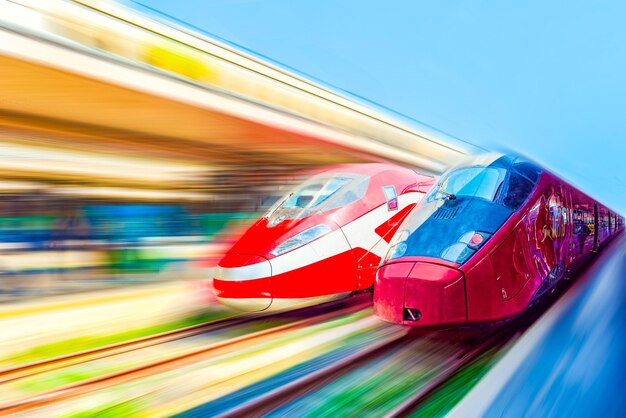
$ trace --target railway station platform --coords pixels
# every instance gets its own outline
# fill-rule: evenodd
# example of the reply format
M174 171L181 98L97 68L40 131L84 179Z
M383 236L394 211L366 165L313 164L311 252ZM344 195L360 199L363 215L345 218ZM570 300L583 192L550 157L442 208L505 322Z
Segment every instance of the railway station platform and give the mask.
M569 292L556 302L512 347L501 359L450 413L451 417L545 416L554 415L581 417L591 416L601 411L606 416L622 416L626 403L621 389L626 362L624 358L626 339L623 331L626 320L626 237L621 233L576 280Z
M0 333L3 337L0 342L0 359L9 358L17 353L26 352L40 346L66 341L70 344L81 344L90 340L160 326L211 310L206 303L211 301L208 292L201 290L201 281L177 281L173 282L128 287L67 295L47 297L26 301L7 304L0 307ZM216 311L223 308L215 306Z

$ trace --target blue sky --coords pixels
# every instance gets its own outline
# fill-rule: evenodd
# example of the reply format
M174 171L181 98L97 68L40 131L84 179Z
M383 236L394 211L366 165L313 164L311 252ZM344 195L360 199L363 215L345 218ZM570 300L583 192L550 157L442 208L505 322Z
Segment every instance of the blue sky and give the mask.
M538 1L512 2L486 1L250 0L139 0L144 4L339 88L386 106L462 139L487 148L516 150L540 162L622 214L626 214L626 26L626 2Z

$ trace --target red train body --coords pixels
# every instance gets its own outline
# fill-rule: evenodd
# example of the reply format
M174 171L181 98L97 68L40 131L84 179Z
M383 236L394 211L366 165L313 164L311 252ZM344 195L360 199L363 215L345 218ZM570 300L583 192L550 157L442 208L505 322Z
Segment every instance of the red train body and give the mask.
M476 323L500 320L522 313L533 300L540 297L623 229L624 219L556 176L516 156L503 156L499 158L483 157L449 171L440 178L419 206L405 220L392 240L389 250L377 273L374 296L375 313L386 321L413 326Z
M357 164L340 166L313 177L277 203L268 213L251 226L220 261L212 283L218 301L241 310L253 311L282 309L319 303L372 287L378 265L398 225L434 183L434 178L419 175L409 169L385 164Z

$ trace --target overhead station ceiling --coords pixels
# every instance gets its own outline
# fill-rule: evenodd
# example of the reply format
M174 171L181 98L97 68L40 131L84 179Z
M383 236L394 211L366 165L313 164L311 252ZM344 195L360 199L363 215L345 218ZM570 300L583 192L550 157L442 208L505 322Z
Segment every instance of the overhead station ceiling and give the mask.
M0 122L3 126L34 130L41 133L51 132L58 138L65 137L68 142L98 147L101 142L146 152L185 156L195 159L203 159L210 163L252 162L257 163L273 163L280 154L282 162L289 161L294 164L322 164L364 160L338 148L329 153L314 139L287 131L152 95L5 56L0 56L0 80L2 92L2 102L0 108Z
M220 179L214 187L229 187L228 179L238 172L244 177L232 179L231 183L262 184L277 173L287 173L318 165L370 161L393 161L430 173L438 174L473 151L471 146L419 131L313 83L199 35L151 20L107 2L59 0L52 2L18 0L0 6L0 123L0 143L43 147L41 155L53 155L55 151L84 152L105 156L126 156L140 160L153 159L167 165L200 167L194 175L206 188L207 179ZM0 164L0 174L6 177L35 178L45 173L47 179L64 181L69 176L81 184L97 179L109 185L141 183L130 175L123 179L93 170L36 169L36 164L22 165ZM196 188L196 182L173 182L173 187ZM162 182L144 183L142 188L161 187ZM68 167L79 157L73 156L66 161Z
M162 161L164 165L174 163L204 168L203 174L198 173L196 181L159 181L156 175L151 183L128 175L116 177L92 170L92 174L75 168L72 157L68 157L66 165L68 171L44 169L45 164L31 164L29 168L0 163L0 175L4 178L65 182L70 180L78 184L104 184L116 187L195 189L214 191L257 185L271 184L280 175L291 174L318 165L368 161L338 147L330 147L306 136L155 96L9 57L0 55L0 88L3 92L0 107L0 142L41 148L43 154L52 150L73 154L87 151L94 155L123 156Z

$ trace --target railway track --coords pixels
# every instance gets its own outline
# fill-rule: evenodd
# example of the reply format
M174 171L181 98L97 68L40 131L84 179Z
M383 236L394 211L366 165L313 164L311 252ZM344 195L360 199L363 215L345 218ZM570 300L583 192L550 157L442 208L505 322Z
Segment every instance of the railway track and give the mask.
M403 402L385 414L385 418L397 418L409 416L414 411L424 404L427 398L435 393L451 380L450 379L465 367L480 357L487 350L501 347L514 336L515 333L506 332L491 336L476 346L462 351L442 365L442 370L433 378Z
M221 418L231 418L243 416L264 416L272 413L282 406L318 389L335 380L365 366L369 363L393 354L397 348L413 344L428 335L432 338L433 334L421 332L405 333L393 335L343 359L264 394L216 415ZM433 378L399 405L385 415L387 417L401 417L406 416L417 407L429 396L435 392L460 370L477 358L488 349L502 345L512 337L514 333L496 331L480 335L486 337L477 345L465 345L456 340L452 345L459 343L462 348L442 364L437 365L438 372Z
M443 362L437 365L435 373L427 382L397 405L383 415L392 418L407 416L424 404L430 397L443 387L461 370L476 360L488 350L501 349L523 332L541 315L549 303L545 301L524 315L509 321L476 329L458 330L453 329L430 332L426 330L415 330L409 333L390 337L363 350L346 357L339 361L324 367L255 398L246 401L227 410L218 412L218 417L263 416L271 414L282 406L296 400L300 397L323 388L327 384L371 363L393 353L396 348L412 344L423 338L438 340L444 343L449 340L450 344L459 348L456 352Z
M76 352L64 355L22 364L0 370L0 384L4 384L9 382L66 367L125 353L205 333L219 330L245 323L247 318L237 316L190 326L130 340Z
M358 368L373 358L383 356L394 348L409 341L406 333L398 333L365 349L323 368L272 391L260 397L256 398L230 410L217 415L219 418L249 416L262 416L272 411L284 403L296 399L310 390L314 389L331 380Z
M0 369L0 385L16 380L59 369L141 349L194 336L264 320L278 319L292 317L319 312L330 311L345 304L350 301L337 301L315 307L304 308L288 312L283 312L268 314L252 314L240 315L194 325L125 341L45 359ZM355 303L359 303L359 300L355 299Z
M127 369L109 373L62 386L0 404L0 416L6 416L31 410L91 392L192 364L209 358L245 347L267 338L275 337L293 330L361 310L370 304L368 298L353 298L348 301L338 301L316 307L287 312L261 315L251 315L239 316L197 325L133 340L14 367L0 371L2 382L7 382L64 367L132 351L208 332L260 321L283 319L291 320L291 322L223 341L213 343L163 359L152 361Z

